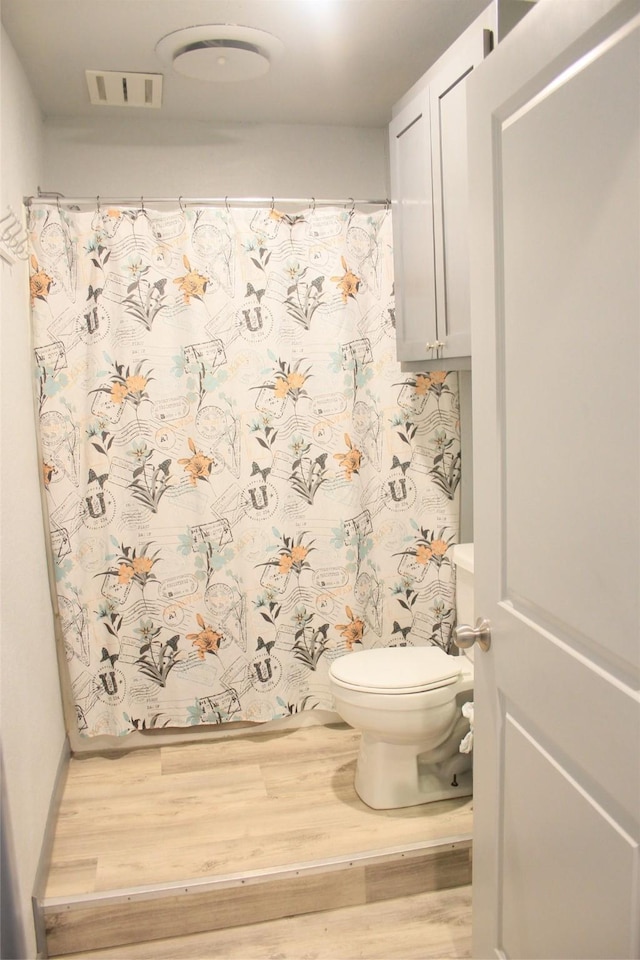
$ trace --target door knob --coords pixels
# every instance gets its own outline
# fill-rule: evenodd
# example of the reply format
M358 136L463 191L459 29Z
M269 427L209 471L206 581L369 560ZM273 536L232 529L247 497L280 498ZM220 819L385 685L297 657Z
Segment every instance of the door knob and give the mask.
M469 625L463 624L456 627L453 632L455 645L462 649L468 648L477 642L481 650L486 652L490 649L491 643L491 628L490 621L484 618L478 618L475 628Z

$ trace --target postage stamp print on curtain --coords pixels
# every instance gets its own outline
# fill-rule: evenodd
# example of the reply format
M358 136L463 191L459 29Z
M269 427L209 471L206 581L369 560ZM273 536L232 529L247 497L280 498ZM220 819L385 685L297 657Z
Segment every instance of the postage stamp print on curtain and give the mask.
M405 644L450 646L455 598L451 548L458 535L460 448L458 385L455 373L402 374L395 358L391 218L386 210L372 215L333 208L284 215L276 210L181 208L169 212L121 208L79 212L34 207L31 211L31 293L36 395L51 552L70 684L82 735L119 735L146 728L270 720L310 709L332 709L326 676L332 659L366 647Z

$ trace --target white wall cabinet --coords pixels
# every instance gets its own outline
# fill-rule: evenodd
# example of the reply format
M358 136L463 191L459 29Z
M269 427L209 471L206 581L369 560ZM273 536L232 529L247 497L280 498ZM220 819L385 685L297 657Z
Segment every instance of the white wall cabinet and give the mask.
M499 34L504 35L532 5L521 0L514 0L509 4L492 3L396 105L389 129L392 209L393 217L397 355L404 369L469 369L471 365L471 345L469 292L467 116L466 79L490 52Z

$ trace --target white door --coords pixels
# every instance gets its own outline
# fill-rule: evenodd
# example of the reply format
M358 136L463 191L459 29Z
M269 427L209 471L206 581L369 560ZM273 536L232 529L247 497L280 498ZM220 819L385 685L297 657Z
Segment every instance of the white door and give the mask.
M624 958L639 957L640 661L639 599L640 305L640 5L638 0L540 0L534 9L468 80L471 229L471 302L473 362L476 614L492 621L492 649L475 655L476 685L474 888L474 957Z

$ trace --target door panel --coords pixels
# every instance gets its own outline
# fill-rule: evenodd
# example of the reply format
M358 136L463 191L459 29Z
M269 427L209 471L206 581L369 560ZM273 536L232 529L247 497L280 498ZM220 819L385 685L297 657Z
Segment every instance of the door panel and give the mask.
M466 125L464 121L466 111L465 74L445 93L432 100L432 108L436 113L438 139L433 142L440 154L440 206L442 245L437 250L442 261L437 270L438 316L438 337L446 343L441 356L468 356L471 352L471 342L469 316L468 251L468 214Z
M542 1L469 80L467 88L469 115L474 436L476 613L492 620L492 650L475 657L474 957L635 957L640 949L639 869L640 815L640 394L640 281L640 144L640 3L631 1L578 4Z
M629 414L640 407L638 372L639 324L628 324L638 303L637 221L630 214L629 195L638 178L637 127L640 62L636 30L585 61L502 123L501 147L504 265L503 431L510 439L504 447L505 594L536 619L555 624L563 639L637 684L638 612L639 594L628 595L628 572L638 569L639 541L624 534L638 529L639 460L626 454L637 444L637 433L630 436ZM608 596L606 630L601 629L601 595ZM616 144L613 159L605 144ZM573 262L572 252L579 250L579 261ZM575 380L585 385L576 391Z
M502 847L502 949L507 956L522 958L583 958L585 954L577 942L575 926L554 920L560 914L587 918L591 934L589 955L597 957L632 956L634 870L636 858L636 844L622 827L545 748L536 735L516 720L506 705L504 757L511 774L504 784ZM610 906L612 899L619 906L613 911ZM520 828L524 820L528 825L526 832Z
M394 249L395 275L403 281L395 285L398 356L399 360L412 360L426 356L425 343L436 340L436 309L434 256L433 209L429 99L427 89L395 117L389 129L392 188L393 202Z
M433 181L433 206L435 245L435 272L437 307L437 339L445 344L437 354L442 358L470 357L471 349L469 296L468 199L468 169L466 115L466 82L473 70L489 52L492 40L492 31L477 24L456 42L456 58L448 57L441 69L434 72L429 86Z
M517 703L520 718L528 729L535 729L541 742L554 745L555 755L571 775L583 781L596 801L610 808L615 819L620 820L631 833L637 828L640 781L638 759L640 744L637 700L625 685L620 685L608 674L594 666L592 662L568 648L554 635L541 629L537 623L518 616L509 604L500 604L492 621L494 642L487 658L476 655L474 662L476 670L484 670L486 661L500 642L509 649L494 657L495 683L499 692L512 706L512 713ZM504 705L500 700L499 706L503 717ZM504 769L507 778L510 772L505 764Z

